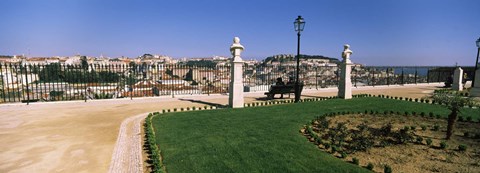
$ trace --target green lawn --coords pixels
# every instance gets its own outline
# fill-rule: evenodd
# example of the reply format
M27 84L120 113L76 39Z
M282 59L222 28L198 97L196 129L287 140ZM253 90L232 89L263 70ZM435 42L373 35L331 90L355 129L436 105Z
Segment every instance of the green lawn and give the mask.
M154 117L152 122L155 129L156 139L162 152L163 162L168 172L172 173L181 172L308 172L369 172L366 169L347 163L320 150L299 133L300 128L315 117L328 112L378 110L382 112L386 110L400 111L432 112L444 116L448 115L448 110L438 105L433 105L377 98L355 98L351 100L334 99L325 101L309 102L238 109L227 109L172 113ZM480 116L480 109L464 109L462 115L472 115L476 121Z

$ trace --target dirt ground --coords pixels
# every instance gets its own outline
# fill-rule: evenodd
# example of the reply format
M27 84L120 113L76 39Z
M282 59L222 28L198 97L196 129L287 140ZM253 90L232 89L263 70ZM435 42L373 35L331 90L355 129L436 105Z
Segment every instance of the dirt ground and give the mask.
M447 121L443 119L429 118L428 115L424 117L419 116L387 115L348 115L344 116L337 116L330 119L332 127L341 122L347 123L347 127L351 129L366 121L369 127L379 128L389 123L393 126L392 130L397 131L407 126L415 126L414 133L424 139L421 145L412 143L394 145L385 147L376 147L372 148L366 152L359 151L349 155L349 156L343 160L350 162L354 156L359 159L361 166L365 166L369 163L373 163L375 172L383 172L383 165L387 165L391 166L394 172L407 172L411 173L436 172L480 172L480 139L474 137L474 133L480 135L478 129L479 123L475 122L457 122L455 130L451 140L447 141L448 146L447 149L439 149L440 142L445 140ZM467 145L467 151L459 151L457 147L461 144ZM432 146L427 146L425 141L428 137L432 139ZM433 125L439 125L439 131L433 131ZM465 137L463 132L468 132L469 136ZM421 129L422 125L427 127L426 130Z
M59 102L23 104L0 104L0 172L50 172L107 172L110 164L113 150L121 122L126 118L143 113L158 111L165 109L196 106L201 107L205 105L220 104L228 104L228 95L197 95L189 96L164 97L131 99L99 100L85 102L81 101ZM442 84L416 85L381 87L366 87L353 89L353 94L364 93L409 97L424 97ZM307 89L302 92L302 97L332 96L337 94L337 89ZM263 101L263 92L245 93L245 103Z

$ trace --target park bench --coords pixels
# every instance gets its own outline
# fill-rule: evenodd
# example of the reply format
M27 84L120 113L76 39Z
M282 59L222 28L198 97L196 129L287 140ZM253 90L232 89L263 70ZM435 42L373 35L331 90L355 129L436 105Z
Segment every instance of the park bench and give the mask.
M285 85L272 85L269 90L269 92L265 92L264 94L267 95L267 99L270 100L270 99L274 99L274 95L277 94L289 94L289 98L290 97L290 93L295 93L295 85L293 84L289 84ZM303 88L303 84L300 84L299 88L301 93Z

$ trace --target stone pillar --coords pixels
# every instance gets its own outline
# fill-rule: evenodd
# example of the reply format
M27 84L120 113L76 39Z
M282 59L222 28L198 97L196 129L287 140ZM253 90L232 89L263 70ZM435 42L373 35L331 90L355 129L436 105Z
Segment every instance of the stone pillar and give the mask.
M458 67L457 67L454 72L453 82L452 87L452 89L458 91L462 91L463 89L462 78L463 80L463 72L462 68Z
M240 55L244 48L240 43L239 44L240 40L238 37L234 37L233 43L230 48L231 53L233 57L231 60L231 69L229 91L229 106L232 108L243 108L244 106L243 85L243 63L244 63Z
M338 97L340 98L347 99L351 99L352 97L352 93L351 89L352 85L351 80L351 68L352 64L349 58L352 53L354 53L349 49L350 45L346 44L344 46L344 51L342 52L342 56L343 60L339 65L341 72L340 80L338 86Z
M475 73L474 87L470 89L470 96L476 97L480 97L480 68L476 70Z

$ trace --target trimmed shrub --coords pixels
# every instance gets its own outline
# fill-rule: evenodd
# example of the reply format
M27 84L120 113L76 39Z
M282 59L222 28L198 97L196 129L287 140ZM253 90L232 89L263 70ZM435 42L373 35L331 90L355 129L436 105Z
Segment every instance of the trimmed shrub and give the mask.
M343 151L342 153L341 151L341 158L345 158L349 155L347 153Z
M399 143L399 144L403 144L409 142L407 141L412 141L413 143L414 139L414 136L410 133L408 131L408 126L407 126L405 127L403 128L405 129L401 129L398 133L395 133L393 137L394 137L395 141Z
M334 153L337 151L338 151L338 150L337 146L332 146L331 148L331 152Z
M160 172L164 172L163 168L162 170L163 165L160 158L161 154L161 150L157 147L156 142L155 136L153 132L153 128L151 122L152 116L154 116L150 113L145 120L144 127L146 137L146 141L145 145L149 153L148 158L151 161L152 165L151 163L152 172L158 173Z
M467 150L467 146L463 144L461 144L458 146L458 150L461 151L466 151Z
M441 141L440 144L440 148L442 149L446 149L448 147L448 143L447 145L446 141Z
M431 138L427 138L426 141L426 143L429 147L432 143L432 139Z
M465 119L469 122L473 122L472 118L473 117L469 116Z
M368 170L373 170L374 166L372 163L368 163L366 167Z
M442 118L441 117L441 115L437 114L436 117L438 119Z
M321 138L317 137L316 135L315 137L315 142L317 145L322 144L322 142Z
M417 136L416 141L418 144L422 144L423 140L423 137L419 136Z
M421 117L425 117L425 112L421 112L420 115Z
M352 163L356 165L359 165L359 159L355 157L353 158L352 159Z
M324 145L325 149L328 149L326 150L330 149L331 145L329 143L325 143Z
M380 130L380 134L383 136L389 136L391 134L392 130L392 125L391 123L387 123L387 124L381 127Z
M389 165L385 165L384 168L384 173L392 173L392 169Z

